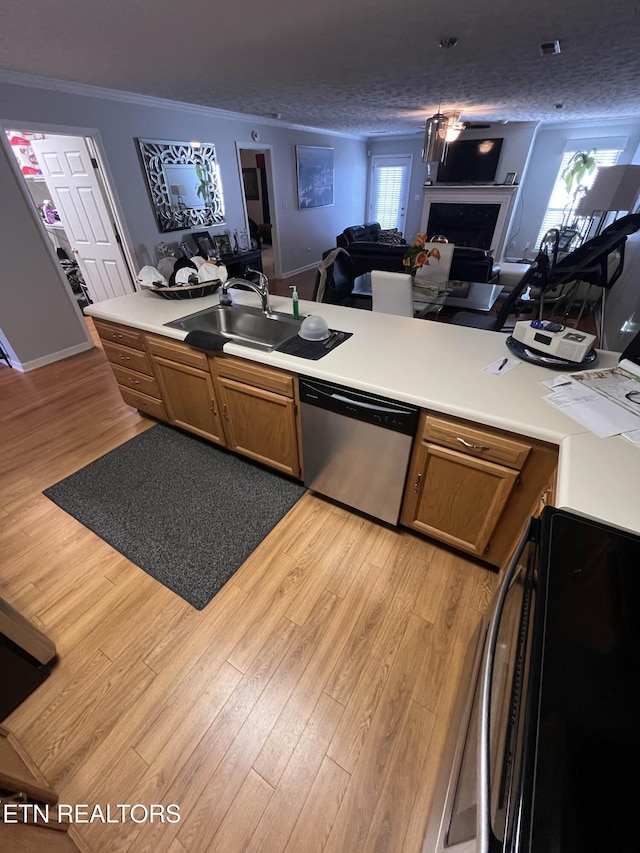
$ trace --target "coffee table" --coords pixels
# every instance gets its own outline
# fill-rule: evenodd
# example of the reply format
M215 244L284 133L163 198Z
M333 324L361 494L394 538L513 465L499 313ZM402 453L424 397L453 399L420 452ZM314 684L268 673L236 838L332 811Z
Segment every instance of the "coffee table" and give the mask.
M448 282L446 295L444 303L445 307L459 308L470 311L490 312L503 289L503 285L478 282ZM456 295L456 286L461 284L469 286L464 288L466 294Z
M503 285L477 282L448 281L444 287L420 282L413 280L413 299L416 316L425 317L438 314L443 307L461 308L471 311L490 312L503 289ZM371 278L370 273L366 273L355 279L353 295L372 295Z

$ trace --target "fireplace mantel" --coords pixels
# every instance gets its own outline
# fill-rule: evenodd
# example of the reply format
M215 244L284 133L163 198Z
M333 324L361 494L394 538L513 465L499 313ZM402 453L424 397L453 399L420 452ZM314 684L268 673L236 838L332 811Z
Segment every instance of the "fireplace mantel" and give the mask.
M490 205L499 205L497 219L490 246L495 261L501 261L506 236L519 187L510 185L433 185L423 187L423 204L421 222L421 231L427 233L428 238L435 236L427 232L431 204Z

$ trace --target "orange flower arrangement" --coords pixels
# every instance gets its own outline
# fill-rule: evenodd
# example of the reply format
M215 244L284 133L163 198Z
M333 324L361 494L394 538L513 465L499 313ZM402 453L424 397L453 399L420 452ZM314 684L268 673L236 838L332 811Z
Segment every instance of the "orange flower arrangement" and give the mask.
M403 265L409 274L414 275L421 266L429 265L429 258L432 257L436 260L440 260L441 256L440 252L437 247L425 249L426 237L426 233L418 233L415 240L406 252L403 259Z

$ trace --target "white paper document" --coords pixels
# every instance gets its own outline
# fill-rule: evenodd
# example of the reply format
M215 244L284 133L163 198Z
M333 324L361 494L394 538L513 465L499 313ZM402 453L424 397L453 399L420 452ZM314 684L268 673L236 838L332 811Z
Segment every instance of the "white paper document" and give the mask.
M500 376L507 373L521 363L519 360L506 357L495 361L483 368L483 371L491 374Z
M594 391L619 406L640 417L640 378L630 372L619 367L609 369L597 370L591 370L569 375L572 380Z
M573 382L556 386L554 391L542 399L553 405L600 437L605 437L636 430L640 428L640 414L635 414L581 383Z

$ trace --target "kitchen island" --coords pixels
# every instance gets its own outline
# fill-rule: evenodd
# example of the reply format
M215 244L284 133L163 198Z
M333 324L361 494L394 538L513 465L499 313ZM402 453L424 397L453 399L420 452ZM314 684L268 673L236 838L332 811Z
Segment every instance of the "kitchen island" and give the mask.
M548 443L560 451L554 503L634 532L640 532L640 519L635 508L634 472L640 470L640 449L621 436L599 439L542 398L550 391L541 383L557 375L555 371L523 362L499 377L482 369L509 354L504 334L311 302L300 301L300 315L318 313L325 317L331 328L353 333L351 337L316 362L275 351L265 352L234 343L224 344L224 353L276 369L331 381L413 404L427 410ZM166 300L146 291L93 304L85 312L96 318L182 342L187 333L164 324L219 303L217 293L194 301ZM271 309L289 314L292 304L289 298L271 296ZM254 293L233 291L234 304L258 305ZM617 365L618 353L600 351L598 364L601 368Z
M380 849L420 853L436 775L451 720L454 694L463 672L463 653L497 585L497 574L407 528L384 526L307 492L286 519L203 611L197 611L48 500L41 491L151 427L154 422L124 403L103 349L95 349L35 371L23 380L11 370L0 371L8 420L5 424L7 464L0 478L5 514L3 596L43 629L60 651L62 664L11 718L8 726L65 803L178 803L180 823L79 824L71 828L90 850L258 849L271 853L307 850L310 844L323 843L326 853ZM585 433L572 435L570 448L586 455L586 466L562 451L563 434L577 426L540 401L546 390L534 377L552 375L523 364L500 378L475 374L485 387L519 389L524 375L533 377L529 409L547 419L541 428L549 445L561 450L561 468L571 474L568 499L601 501L599 471L591 478L594 452L606 478L615 483L609 444ZM336 325L353 321L354 336L318 363L233 349L223 361L274 373L325 371L365 345L365 333L378 319L331 311ZM191 313L204 303L174 303L155 297L136 297L128 308L107 303L90 309L115 314L112 321L148 325L139 334L184 347L150 312ZM449 405L448 388L434 385L446 360L427 346L418 391L431 404ZM436 323L387 321L385 326L446 342ZM507 355L502 338L488 333L484 361ZM636 448L629 446L629 459L620 461L623 481L631 482ZM450 382L477 398L469 380L450 373ZM373 345L369 376L386 370ZM196 365L185 373L206 385L206 372ZM384 342L384 359L392 358L391 340ZM274 307L285 309L292 303L274 299ZM392 365L402 380L405 366ZM190 350L197 364L204 353ZM326 310L305 303L302 310Z

